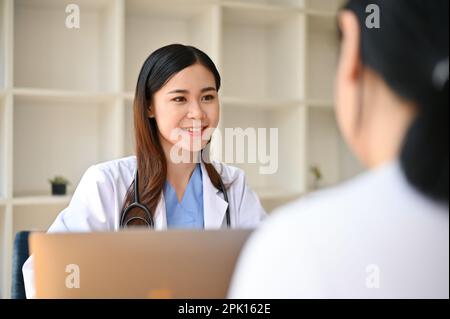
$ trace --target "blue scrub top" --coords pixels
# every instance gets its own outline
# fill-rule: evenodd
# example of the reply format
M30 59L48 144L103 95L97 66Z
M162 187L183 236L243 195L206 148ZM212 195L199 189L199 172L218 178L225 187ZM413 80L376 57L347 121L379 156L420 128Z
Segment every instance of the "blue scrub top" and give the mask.
M192 174L182 199L179 203L175 190L168 181L165 182L164 189L164 195L168 228L179 228L202 229L204 228L203 190L202 175L200 164L197 164Z

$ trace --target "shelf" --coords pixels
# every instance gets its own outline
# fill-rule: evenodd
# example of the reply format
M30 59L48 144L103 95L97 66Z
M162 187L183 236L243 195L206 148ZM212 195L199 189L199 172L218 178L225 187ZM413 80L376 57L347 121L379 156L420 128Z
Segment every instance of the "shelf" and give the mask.
M222 137L222 147L215 142L217 148L223 151L217 158L228 164L242 168L246 173L250 187L261 189L281 189L290 194L302 193L305 189L302 165L302 150L297 145L302 145L305 134L305 108L298 107L286 108L279 110L262 110L257 112L253 109L244 109L240 107L228 107L222 109L221 129ZM237 134L237 128L242 129L247 135L239 138L240 142L236 136L224 136L231 129ZM263 168L273 167L271 174L263 174ZM277 129L278 136L274 135L271 129ZM233 153L224 153L228 149L232 149Z
M222 0L219 2L223 5L231 6L232 5L239 6L247 8L283 8L292 10L304 8L304 0Z
M241 0L224 0L220 2L223 8L229 8L242 9L254 11L263 11L267 14L272 15L272 17L280 17L279 13L280 14L289 14L301 12L303 10L303 6L300 3L304 1L290 0L249 0L245 1ZM258 18L256 15L255 17L257 20Z
M335 22L337 18L337 12L329 12L317 10L309 9L310 10L306 10L305 12L308 17L314 18L318 18L333 19Z
M67 206L64 202L63 204L55 205L51 204L47 206L43 205L35 206L21 206L13 207L13 236L15 236L17 232L22 231L47 231L50 226L54 221L60 212Z
M56 205L69 204L72 197L72 194L68 195L62 196L41 196L17 197L12 200L12 204L15 206L19 206L50 205Z
M182 20L188 18L188 19L204 12L205 7L213 5L218 2L215 0L193 0L189 1L183 0L154 0L150 1L146 0L125 0L126 8L126 14L133 16L140 16L144 18L151 17L156 17L172 19L176 18Z
M38 2L34 0L14 0L14 2L19 2L19 5L26 6L32 8L44 8L48 10L65 8L67 3L57 0L39 0ZM78 0L73 2L80 6L80 11L86 10L90 11L95 10L102 10L112 1L108 0Z
M266 211L269 215L273 210L278 208L292 201L300 199L303 195L303 193L297 192L293 192L288 190L284 191L280 191L279 189L273 189L270 188L266 189L256 189L254 190L258 195L260 199L261 203Z
M323 180L319 183L321 187L333 185L339 182L341 178L339 173L340 157L340 150L341 146L340 139L340 135L334 114L325 109L319 108L314 108L308 109L308 148L307 152L308 156L308 189L314 188L313 183L313 177L309 170L313 166L317 166L320 170L323 176Z
M320 17L308 17L308 23L309 35L308 39L307 66L308 81L306 82L308 99L318 101L334 101L334 84L338 61L339 40L336 21L331 19Z
M14 170L13 196L28 195L35 194L40 195L50 192L48 180L56 175L62 175L69 179L72 185L76 185L84 172L91 165L118 157L117 144L113 142L117 135L116 121L118 108L114 108L115 104L103 104L75 102L31 101L27 99L15 98L13 115L14 121L13 125L14 129L13 136L14 150L13 154Z
M58 90L41 89L29 88L13 88L13 94L14 96L23 100L42 101L64 102L71 101L81 102L104 103L110 102L120 95L111 93L95 93L78 91Z
M301 100L304 95L302 88L304 70L302 57L304 20L302 15L291 12L273 12L269 14L263 10L252 10L245 8L223 8L223 95L246 100Z
M214 19L216 12L214 6L204 1L187 3L187 2L175 1L173 6L169 6L167 1L160 1L152 2L145 0L126 0L126 7L125 30L125 87L126 91L134 91L137 83L139 72L144 62L151 53L157 49L163 46L175 43L179 43L187 45L193 45L206 52L217 64L216 43L217 39L213 33L219 27L217 19Z
M279 200L299 197L303 194L300 192L295 192L291 190L286 190L278 188L254 188L256 189L252 189L257 193L261 200Z
M308 107L313 108L319 108L326 109L332 111L334 111L334 101L332 100L323 100L315 99L317 100L311 99L313 100L309 100L305 103Z
M221 100L221 104L225 107L231 106L232 107L240 107L259 110L265 110L276 109L287 108L304 105L304 102L300 100L265 100L249 99L229 97L223 97Z
M337 16L337 12L343 7L347 0L306 0L306 11L309 15L317 17L325 17L323 18L329 17L334 18Z
M114 46L115 34L108 29L114 24L114 11L111 6L116 2L104 0L85 0L76 2L80 7L80 28L67 28L65 22L67 15L65 11L67 3L59 0L32 1L28 0L14 0L14 87L25 87L97 92L113 90L116 85L114 76L116 72L116 65L110 63L116 53L112 50Z

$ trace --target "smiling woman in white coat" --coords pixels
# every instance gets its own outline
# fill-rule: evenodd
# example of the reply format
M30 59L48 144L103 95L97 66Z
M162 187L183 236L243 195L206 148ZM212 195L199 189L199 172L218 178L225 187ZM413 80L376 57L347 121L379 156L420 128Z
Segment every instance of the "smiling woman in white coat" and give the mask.
M341 132L354 153L369 171L337 187L328 189L299 200L275 211L249 239L239 262L230 293L235 298L449 298L449 0L351 0L339 16L340 27L343 35L336 81L336 113Z
M136 156L116 160L91 166L83 176L68 207L61 212L48 231L53 232L74 232L117 231L124 227L137 226L149 226L157 230L172 228L205 229L234 228L255 228L266 215L256 194L248 187L244 172L240 169L217 162L209 162L209 145L212 134L219 121L219 102L218 93L221 82L220 76L212 60L203 52L193 47L175 44L158 49L144 62L139 76L134 99L134 113ZM32 255L23 266L23 271L27 298L34 297L34 292ZM136 201L145 208L136 209Z

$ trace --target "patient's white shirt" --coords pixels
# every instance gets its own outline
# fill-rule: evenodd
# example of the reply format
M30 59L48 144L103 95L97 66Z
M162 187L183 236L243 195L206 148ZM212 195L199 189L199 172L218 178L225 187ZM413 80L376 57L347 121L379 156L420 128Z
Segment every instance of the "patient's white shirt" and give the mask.
M363 175L336 188L317 193L275 211L249 240L238 263L229 294L230 298L449 298L449 216L448 203L438 203L427 198L415 190L405 179L399 163L395 161Z

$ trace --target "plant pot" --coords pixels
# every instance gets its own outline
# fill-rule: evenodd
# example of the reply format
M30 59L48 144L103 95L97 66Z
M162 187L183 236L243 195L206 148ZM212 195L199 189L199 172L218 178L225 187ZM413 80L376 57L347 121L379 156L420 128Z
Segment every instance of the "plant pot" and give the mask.
M66 195L66 184L52 184L52 195Z

